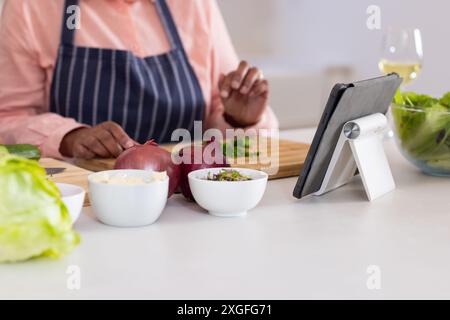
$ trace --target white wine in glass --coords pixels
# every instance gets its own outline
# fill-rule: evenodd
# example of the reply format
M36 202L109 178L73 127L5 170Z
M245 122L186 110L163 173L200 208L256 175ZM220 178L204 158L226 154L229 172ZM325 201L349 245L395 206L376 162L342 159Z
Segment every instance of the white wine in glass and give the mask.
M423 50L421 33L419 29L401 29L397 30L393 29L389 29L387 33L385 34L383 42L382 57L379 63L379 67L382 72L386 74L394 72L404 79L402 85L407 85L416 80L422 70L423 60Z

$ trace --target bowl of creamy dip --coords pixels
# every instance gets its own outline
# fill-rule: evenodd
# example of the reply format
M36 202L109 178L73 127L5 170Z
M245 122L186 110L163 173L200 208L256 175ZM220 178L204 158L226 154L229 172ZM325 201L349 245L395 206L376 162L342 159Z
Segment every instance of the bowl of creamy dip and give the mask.
M169 178L165 172L159 172L144 170L111 170L94 173L88 176L89 190L91 205L95 214L100 221L105 224L118 227L138 227L151 224L158 220L164 209L167 201L169 182Z

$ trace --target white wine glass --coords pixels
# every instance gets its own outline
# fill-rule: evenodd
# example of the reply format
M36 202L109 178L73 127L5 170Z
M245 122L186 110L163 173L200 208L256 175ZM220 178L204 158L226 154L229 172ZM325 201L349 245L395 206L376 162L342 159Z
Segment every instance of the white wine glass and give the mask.
M423 46L421 33L419 29L396 29L390 28L385 34L383 40L381 59L380 58L379 67L382 73L388 74L394 72L404 79L402 85L408 85L417 79L422 69L423 63Z

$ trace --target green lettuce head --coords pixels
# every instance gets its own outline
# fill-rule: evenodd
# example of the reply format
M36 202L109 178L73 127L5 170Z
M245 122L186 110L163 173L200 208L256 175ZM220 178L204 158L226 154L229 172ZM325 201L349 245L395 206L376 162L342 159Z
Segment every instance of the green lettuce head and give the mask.
M428 95L424 95L411 92L401 93L398 91L393 101L392 112L393 117L396 127L396 131L402 146L402 149L407 153L408 157L426 164L432 168L446 171L450 170L450 92L446 94L439 100Z
M45 171L36 161L2 153L0 157L0 262L14 262L36 257L49 257L56 258L69 253L79 242L79 236L71 227L71 219L67 209L62 201L57 187L51 182L47 180Z

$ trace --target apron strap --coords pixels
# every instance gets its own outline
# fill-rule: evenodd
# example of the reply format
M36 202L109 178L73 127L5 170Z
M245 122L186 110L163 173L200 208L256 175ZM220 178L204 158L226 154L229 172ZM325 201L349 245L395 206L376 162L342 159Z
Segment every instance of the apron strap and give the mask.
M75 37L75 33L76 29L75 28L71 29L67 26L67 22L69 18L73 15L73 12L68 12L69 10L68 9L72 6L79 6L79 0L65 0L62 25L61 38L61 43L67 45L73 45Z
M181 49L184 53L184 49L182 41L172 15L168 6L165 0L156 0L156 7L165 29L171 45L172 49Z
M165 0L156 0L156 7L170 43L172 49L181 49L183 52L184 50L183 44L177 28L169 8ZM70 6L79 6L79 0L65 0L62 25L61 38L61 43L67 45L73 45L74 43L76 28L72 29L68 28L67 23L73 12L67 12Z

